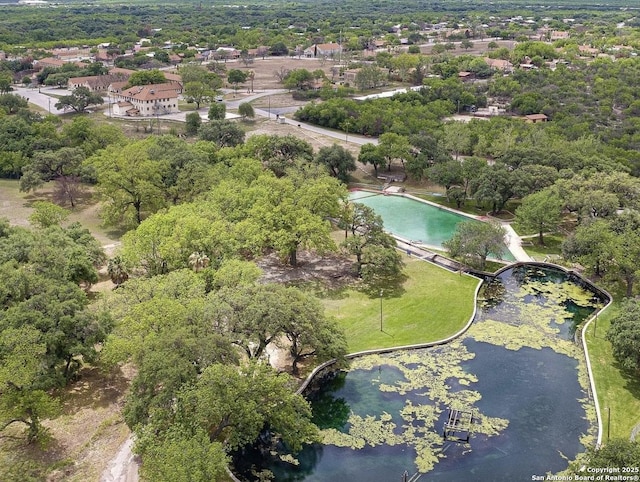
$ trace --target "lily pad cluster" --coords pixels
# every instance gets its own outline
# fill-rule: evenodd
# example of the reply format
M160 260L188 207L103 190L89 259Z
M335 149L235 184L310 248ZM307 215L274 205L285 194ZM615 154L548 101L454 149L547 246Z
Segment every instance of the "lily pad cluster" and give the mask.
M442 436L441 416L449 407L474 412L473 432L491 436L499 434L508 424L507 420L484 416L475 405L482 394L469 388L478 381L476 377L462 368L463 362L473 359L475 355L469 352L460 340L445 346L430 350L396 352L388 355L372 355L356 359L352 363L351 370L376 370L382 365L394 367L404 375L395 383L376 383L378 390L383 393L394 393L400 395L414 394L413 401L408 398L396 416L385 412L379 415L363 416L351 413L343 430L329 429L322 431L323 443L356 449L384 444L391 446L405 444L416 450L416 465L421 472L429 472L441 457L446 456L442 450L445 442ZM424 403L415 403L416 398Z

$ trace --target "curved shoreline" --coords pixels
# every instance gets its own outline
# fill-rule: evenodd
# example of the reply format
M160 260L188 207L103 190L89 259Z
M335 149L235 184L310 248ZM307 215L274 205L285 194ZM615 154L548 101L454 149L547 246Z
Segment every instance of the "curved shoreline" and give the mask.
M402 350L410 350L426 348L446 344L466 333L473 323L477 312L477 303L478 293L483 284L483 280L471 274L465 273L463 275L477 279L478 281L474 295L474 308L469 320L463 328L449 337L443 339L430 342L426 342L409 345L405 345L376 349L365 350L348 354L345 357L345 359L351 359L366 355L387 353ZM302 394L317 374L324 369L336 363L338 359L332 359L317 366L307 377L295 393ZM441 268L444 269L438 265L427 260L423 260Z
M593 401L596 410L597 432L596 447L600 447L602 441L603 425L597 391L586 340L587 329L594 320L612 304L613 298L607 291L597 286L575 271L553 263L543 262L517 262L501 268L493 274L497 276L505 270L520 266L537 266L556 269L578 278L596 293L608 301L606 305L594 313L584 324L581 331L581 338ZM409 350L425 348L447 344L464 334L472 325L477 313L478 292L485 281L470 274L464 274L479 279L474 295L474 309L469 321L461 330L446 338L431 342L378 349L366 350L352 353L345 356L346 359L351 359L366 355L386 353L403 350ZM302 394L319 372L336 363L337 359L333 359L319 365L311 372L295 393Z

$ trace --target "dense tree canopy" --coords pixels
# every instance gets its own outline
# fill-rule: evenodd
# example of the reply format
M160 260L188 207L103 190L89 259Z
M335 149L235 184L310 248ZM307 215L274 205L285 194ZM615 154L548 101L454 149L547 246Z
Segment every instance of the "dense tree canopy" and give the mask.
M614 356L624 369L637 373L640 371L640 305L637 300L625 300L619 312L612 320L611 325L607 333L607 338L612 344Z
M619 438L608 440L602 447L589 447L584 458L580 458L576 463L571 464L570 471L575 474L583 476L591 468L604 468L620 469L623 467L637 467L640 463L640 443Z
M399 275L402 264L401 258L396 252L396 243L392 236L384 231L382 219L369 207L359 203L348 203L342 212L341 221L345 231L345 240L343 245L347 252L356 257L356 272L358 276L362 277L370 283L378 278L381 282L386 278Z
M88 300L85 292L79 286L97 281L96 267L105 257L95 238L77 224L66 228L53 224L32 231L24 228L10 228L5 220L0 222L0 271L3 281L0 291L0 396L0 431L17 422L26 425L28 442L42 441L46 434L40 420L58 414L58 403L49 390L64 386L83 363L90 363L96 359L96 347L103 340L110 327L110 320L87 311Z
M319 149L315 157L315 162L321 165L325 165L331 174L344 182L348 182L349 173L356 170L355 160L352 154L347 150L338 144L334 144L329 147L323 147Z
M562 201L557 194L553 190L547 189L531 194L523 199L522 203L516 212L516 220L525 230L535 230L538 234L539 243L544 246L544 235L545 231L555 231L561 220Z
M443 244L452 257L461 259L468 264L476 266L481 269L485 268L487 258L491 255L497 258L501 258L505 248L505 229L497 223L470 221L466 221L457 225L456 230L452 238Z

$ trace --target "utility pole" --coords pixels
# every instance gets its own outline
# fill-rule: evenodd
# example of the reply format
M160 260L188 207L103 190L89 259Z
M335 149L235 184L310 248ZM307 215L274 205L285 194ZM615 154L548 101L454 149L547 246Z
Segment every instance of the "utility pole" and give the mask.
M384 291L382 288L380 291L380 330L382 333L383 329L383 295Z

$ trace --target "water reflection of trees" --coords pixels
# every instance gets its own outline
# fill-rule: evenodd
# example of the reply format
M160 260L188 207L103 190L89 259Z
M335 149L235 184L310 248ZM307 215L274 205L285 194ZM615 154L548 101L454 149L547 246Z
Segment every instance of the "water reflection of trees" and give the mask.
M494 278L493 280L484 283L480 296L482 300L482 308L493 308L502 302L506 293L506 288L502 280L498 278Z
M346 377L346 373L341 372L331 380L329 385L329 389L317 392L307 398L312 404L312 409L313 413L312 420L320 429L327 429L332 428L341 430L346 424L350 414L350 408L344 398L340 397L336 398L333 393L344 387Z

